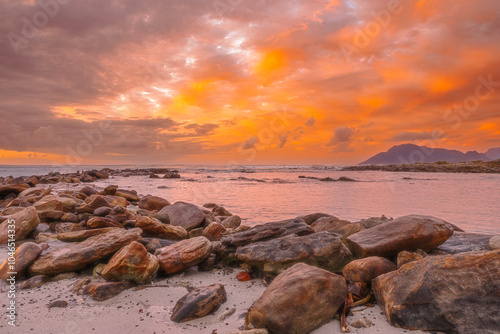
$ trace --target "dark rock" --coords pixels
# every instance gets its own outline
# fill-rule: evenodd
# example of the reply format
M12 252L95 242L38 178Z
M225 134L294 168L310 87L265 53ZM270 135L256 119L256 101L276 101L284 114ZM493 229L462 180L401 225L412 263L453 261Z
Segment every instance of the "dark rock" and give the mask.
M294 234L299 235L305 235L313 233L315 231L301 219L290 219L282 221L273 222L253 227L245 231L224 236L221 241L224 245L233 246L243 246L255 242L268 240Z
M355 260L346 265L343 270L343 275L346 280L352 283L360 282L364 282L369 283L375 278L383 274L396 270L396 265L392 262L385 258L372 256L374 257L369 257Z
M489 250L488 244L490 239L492 235L474 233L458 232L454 232L452 236L436 249L451 254L456 254L465 252Z
M397 267L398 269L407 263L418 261L422 259L428 255L424 252L420 250L419 250L415 252L401 251L397 256L396 264L397 262Z
M57 300L52 302L47 305L47 308L66 308L68 306L68 302L63 300Z
M309 214L304 216L300 216L296 218L299 219L305 220L306 224L310 225L317 221L318 219L326 217L330 217L333 218L333 216L329 214L321 213L312 213L314 214Z
M342 305L347 295L347 286L343 277L303 263L298 263L275 278L262 295L249 310L247 318L252 325L257 328L267 328L271 333L280 334L306 334L330 321Z
M197 288L192 290L177 302L172 312L171 320L178 323L192 320L204 317L217 311L223 303L227 302L227 297L225 289L222 284L215 284L210 286Z
M225 228L236 228L240 226L241 224L241 218L237 215L233 215L223 220L221 223Z
M417 262L412 262L405 265L398 270L381 276L372 281L372 286L377 302L384 311L390 324L401 328L448 332L463 334L476 333L492 334L497 333L500 326L500 251L474 252L440 256L430 256Z
M92 213L97 209L103 207L113 207L113 205L108 202L104 197L100 196L96 196L92 197L92 196L86 199L87 202L87 199L92 198L92 199L76 209L77 212L82 213Z
M106 215L106 218L112 219L120 223L124 221L129 220L134 218L134 215L130 212L124 206L120 205L116 205L116 206L112 208L112 209L108 215Z
M236 257L258 271L262 272L267 276L274 276L287 269L297 263L302 262L333 272L341 272L345 265L354 259L349 250L338 237L333 234L326 232L322 232L304 236L296 236L292 235L267 241L260 242L251 244L237 248Z
M363 219L355 223L359 223L364 229L368 229L370 228L393 220L393 218L388 218L384 215L380 216L382 217L372 217L365 219Z
M27 184L21 183L19 184L14 184L0 185L0 198L5 197L6 197L6 195L12 194L16 195L31 187Z
M50 277L45 275L39 275L32 277L24 282L23 283L20 287L20 289L28 289L37 288L49 282L50 282Z
M118 188L118 186L116 185L109 185L104 189L102 194L105 195L109 195L113 196L115 195Z
M204 228L200 227L201 228L192 229L194 230L189 231L188 236L188 238L193 238L198 237L203 235Z
M410 251L418 249L429 251L437 247L443 243L453 234L453 230L448 223L440 219L430 216L411 215L401 217L385 223L357 233L347 237L346 241L349 247L357 257L380 256L393 256L404 250Z
M85 187L81 188L79 192L85 194L86 196L90 196L98 193L95 189L87 186L83 186Z
M95 210L94 209L93 215L97 216L101 216L103 217L109 214L111 214L110 213L112 209L111 207L100 207Z

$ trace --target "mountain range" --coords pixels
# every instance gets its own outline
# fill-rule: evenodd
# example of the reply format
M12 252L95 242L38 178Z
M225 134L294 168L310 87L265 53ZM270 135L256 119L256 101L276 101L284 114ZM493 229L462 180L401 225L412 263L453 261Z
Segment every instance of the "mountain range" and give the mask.
M420 146L412 144L404 144L400 145L394 146L386 152L381 152L358 165L367 165L371 164L375 165L386 164L399 164L421 162L430 163L440 161L446 161L450 163L479 160L488 161L500 159L500 148L493 148L484 153L480 153L476 151L469 151L465 153L457 150L452 150L441 148L431 148L424 146Z

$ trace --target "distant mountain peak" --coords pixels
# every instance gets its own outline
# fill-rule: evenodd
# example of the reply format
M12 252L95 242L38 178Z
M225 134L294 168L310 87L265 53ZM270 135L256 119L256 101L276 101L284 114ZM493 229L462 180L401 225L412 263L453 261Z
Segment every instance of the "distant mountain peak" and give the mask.
M446 161L451 163L480 160L487 161L500 159L500 148L493 148L484 153L480 153L476 151L469 151L465 153L457 150L452 150L441 148L430 148L426 146L420 146L409 143L392 146L388 151L379 153L358 165L379 164L399 164L421 162L430 163L440 161Z

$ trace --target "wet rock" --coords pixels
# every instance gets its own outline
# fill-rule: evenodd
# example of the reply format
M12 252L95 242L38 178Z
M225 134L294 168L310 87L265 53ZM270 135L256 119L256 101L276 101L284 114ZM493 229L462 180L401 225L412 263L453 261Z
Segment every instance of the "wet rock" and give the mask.
M184 322L204 317L217 311L223 303L227 302L227 297L225 289L222 284L215 284L210 286L197 288L192 290L177 302L172 312L171 320L178 323Z
M9 221L15 220L15 233L14 240L21 240L25 238L34 230L35 230L40 222L38 214L34 207L29 207L25 209L12 215L0 225L0 243L7 243L9 238L8 234L9 230Z
M493 236L489 241L489 245L490 249L494 250L499 249L500 249L500 236Z
M221 239L222 237L226 232L226 230L224 226L218 223L214 222L204 229L202 235L211 241L217 241Z
M45 275L39 275L32 277L21 284L20 289L28 289L37 288L49 282L50 281L50 277Z
M223 220L221 223L225 228L236 228L240 226L241 224L241 218L237 215L233 215Z
M79 243L72 243L43 252L37 260L29 267L28 271L30 275L55 275L63 272L67 272L79 270L94 262L112 254L133 241L137 241L140 237L142 230L138 229L127 230L121 229L112 229L111 231L95 236L89 238Z
M274 276L287 269L297 263L302 262L333 272L341 272L345 265L354 259L349 250L338 237L333 234L326 232L322 232L304 236L294 236L292 235L276 239L250 244L246 246L239 247L236 252L237 258L258 271L262 272L267 276Z
M255 242L268 240L294 234L299 235L305 235L313 233L315 231L301 219L289 219L291 220L278 221L256 226L244 231L225 236L220 240L224 245L236 247L246 245Z
M123 248L115 254L112 257L106 267L102 270L101 275L108 281L133 281L139 284L145 284L151 282L159 268L159 262L155 255L149 254L145 247L141 244L135 241L134 241Z
M140 199L135 190L129 190L121 189L117 189L115 193L115 196L119 196L124 198L132 202L138 202Z
M453 230L448 223L440 219L430 216L411 215L398 218L392 221L387 222L349 236L346 241L349 247L358 258L373 256L391 256L396 255L401 251L405 250L409 251L419 249L429 251L437 247L443 243L453 234Z
M477 333L497 334L500 327L500 297L499 293L500 271L500 251L474 252L440 256L430 256L417 262L408 263L396 271L380 276L371 282L378 303L384 311L390 324L402 328L450 332L462 334Z
M152 211L154 210L158 211L171 204L167 200L157 196L148 195L143 197L142 197L139 202L139 208L148 210Z
M167 206L160 210L155 216L158 219L162 222L166 224L170 224L176 226L181 226L188 231L189 231L201 225L205 217L204 213L195 205L183 202L177 202L172 205Z
M87 230L76 231L61 233L57 235L57 239L64 242L79 242L87 239L91 237L105 233L115 228L116 227L110 227L106 228L103 228Z
M262 295L254 304L249 311L247 317L250 323L256 328L267 328L271 333L282 334L303 334L308 333L330 321L344 302L347 295L347 286L343 277L303 263L298 263L275 278Z
M168 274L172 274L186 269L190 267L195 266L202 262L211 254L212 248L212 243L204 237L195 237L197 238L188 239L180 241L175 244L159 249L156 254L160 262L161 269Z
M423 252L424 251L417 252L419 251L415 252L402 251L397 255L397 259L396 261L398 270L401 266L402 266L408 263L421 260L422 259L426 256L428 255Z
M314 214L309 214L304 216L300 216L296 218L299 219L305 220L306 224L311 225L319 219L322 218L336 218L332 216L333 215L322 213L312 213Z
M99 229L103 228L114 227L123 228L123 225L116 221L115 220L103 217L93 217L87 221L86 226L87 229Z
M352 283L360 282L364 282L369 283L375 278L383 274L396 270L396 265L388 259L380 257L374 256L356 260L355 260L346 265L343 271L343 275L346 280Z
M42 252L42 248L37 244L30 242L25 242L16 249L14 253L14 263L12 268L7 258L0 267L0 279L5 281L11 276L8 272L14 272L18 275L13 275L16 279L20 279L24 277L27 269L38 257Z
M125 290L131 288L135 286L135 284L131 282L92 282L88 284L83 288L83 294L90 296L93 300L100 301L104 301L109 299L119 294Z
M333 217L325 217L319 219L311 225L316 233L321 232L330 232L335 234L344 239L349 236L355 233L365 230L360 224L338 219L339 218Z
M181 240L187 238L187 231L183 227L179 226L174 226L162 223L162 222L155 218L143 216L137 216L136 222L135 226L140 228L144 231L146 235L162 238L174 240Z
M488 244L490 239L492 235L474 233L458 232L454 232L453 235L442 244L435 250L443 251L450 254L456 254L465 252L489 250Z
M94 196L94 195L87 198L85 204L84 204L76 209L77 212L82 213L92 213L97 209L103 207L113 207L113 205L108 202L104 197L100 196ZM88 202L87 201L88 199L92 199Z

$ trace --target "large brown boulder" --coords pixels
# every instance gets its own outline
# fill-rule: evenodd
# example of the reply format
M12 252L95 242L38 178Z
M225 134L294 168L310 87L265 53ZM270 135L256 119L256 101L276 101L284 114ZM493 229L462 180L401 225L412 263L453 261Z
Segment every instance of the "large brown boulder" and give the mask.
M477 333L493 334L498 332L500 325L500 251L474 252L440 256L430 256L415 262L408 263L396 271L380 276L371 282L378 303L384 311L387 318L391 325L408 329L414 329L449 332L462 334Z
M10 264L7 258L0 267L0 279L6 281L11 275L7 274L10 272L18 273L15 276L17 280L23 278L27 268L30 266L33 261L37 259L42 252L42 248L37 244L30 242L25 242L16 249L14 253L14 259L13 264Z
M158 211L171 204L167 200L157 196L148 195L143 197L142 197L139 202L139 208L152 211L154 210Z
M175 226L181 226L188 231L189 231L201 225L204 221L205 215L197 206L189 203L181 202L177 202L172 205L167 206L161 209L155 216L158 219L164 223L168 223Z
M204 317L217 311L223 303L227 302L227 297L225 289L222 284L214 284L207 287L202 287L194 289L180 299L176 304L172 312L171 320L178 323L184 322Z
M245 231L239 232L225 236L221 240L222 244L228 246L237 247L260 241L271 240L269 239L278 238L288 235L305 235L313 233L315 231L301 219L291 219L280 221L267 223L262 225L258 225Z
M36 210L33 206L31 206L10 216L0 225L0 243L7 243L9 239L9 226L13 220L15 223L14 231L15 231L14 237L15 241L25 239L32 231L36 229L40 221L38 214Z
M58 210L66 212L74 212L76 209L76 201L70 198L66 197L60 197L56 195L47 195L32 205L39 211L51 211Z
M115 197L116 196L122 197L129 201L134 202L138 202L140 199L135 190L117 189L115 193Z
M353 283L358 282L364 282L369 283L375 278L383 274L396 270L396 265L392 262L386 258L378 257L372 256L374 257L369 257L355 260L346 265L343 270L343 275L346 280Z
M418 249L429 251L434 249L446 241L453 233L453 228L446 222L440 219L431 216L413 215L408 215L396 219L373 227L369 229L359 232L347 237L346 241L349 247L358 258L373 256L393 256L404 250L410 251Z
M361 231L365 229L358 223L353 223L333 217L324 217L319 219L311 225L315 232L329 232L337 234L339 237L344 238Z
M272 334L306 334L330 321L342 305L347 295L347 286L343 277L303 263L298 263L275 278L262 295L254 304L247 314L249 322L256 328L267 328Z
M103 207L113 207L114 205L110 203L107 199L102 196L96 195L92 195L85 199L85 203L76 209L77 212L82 213L92 213L97 209Z
M174 240L179 240L186 239L188 234L184 228L180 226L173 226L168 224L164 224L156 218L144 216L137 216L135 226L140 228L144 231L147 236L149 236L167 239Z
M172 274L197 265L204 261L210 254L212 250L212 243L203 236L180 241L172 245L160 249L155 252L160 262L161 269L168 274Z
M490 250L488 244L490 239L493 235L485 234L471 233L463 232L459 232L455 231L452 236L436 249L451 254L456 254L465 252Z
M133 241L115 254L112 257L104 269L102 270L101 275L108 281L132 281L138 284L145 284L151 282L159 268L159 262L155 255L149 254L145 247L141 244L135 241Z
M17 195L19 194L30 187L29 185L24 183L19 183L21 184L14 184L0 185L0 198L6 195L13 194Z
M117 228L105 233L91 237L79 243L69 243L63 246L49 249L41 254L39 258L29 267L28 271L31 276L38 275L56 275L60 273L79 270L94 262L112 254L133 241L138 241L143 230L137 229L126 230Z
M217 241L221 239L222 237L226 232L226 228L221 224L216 222L213 222L210 224L203 230L202 235L211 241Z
M349 250L336 235L326 232L322 232L309 235L301 236L294 236L292 235L276 239L250 244L246 246L239 247L236 252L236 257L258 271L263 273L267 276L275 276L297 263L302 262L333 272L341 272L345 265L354 259Z

